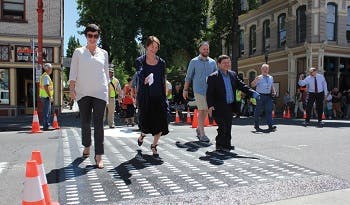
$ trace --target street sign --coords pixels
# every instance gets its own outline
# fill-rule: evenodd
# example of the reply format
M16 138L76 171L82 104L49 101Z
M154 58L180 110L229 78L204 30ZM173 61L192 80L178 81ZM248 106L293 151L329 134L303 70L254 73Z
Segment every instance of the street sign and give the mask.
M71 58L65 57L63 59L63 67L70 68L71 62Z
M40 78L42 74L42 70L41 65L37 65L35 69L36 80L37 84L40 80Z

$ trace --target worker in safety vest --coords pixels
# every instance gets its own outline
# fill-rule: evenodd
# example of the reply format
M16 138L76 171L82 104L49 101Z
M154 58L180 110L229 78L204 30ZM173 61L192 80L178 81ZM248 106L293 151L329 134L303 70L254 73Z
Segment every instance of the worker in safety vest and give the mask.
M44 63L44 68L45 72L41 75L39 83L39 96L41 99L43 106L43 130L45 131L49 129L50 123L51 108L51 104L53 101L54 93L53 86L54 86L50 76L52 72L52 66L50 63L46 63L45 65Z
M106 112L108 116L108 124L110 128L115 128L114 116L115 112L116 105L116 101L117 97L120 101L121 88L120 83L118 79L114 77L114 70L113 68L109 68L109 75L110 79L109 88L109 102L106 107Z

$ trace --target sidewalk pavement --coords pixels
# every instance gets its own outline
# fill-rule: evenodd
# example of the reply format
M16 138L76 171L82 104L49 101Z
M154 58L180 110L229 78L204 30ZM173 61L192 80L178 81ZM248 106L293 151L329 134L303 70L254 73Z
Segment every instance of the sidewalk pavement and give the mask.
M12 117L0 117L0 132L9 131L18 131L31 130L31 128L33 117L32 115L20 115L22 116ZM63 109L61 114L58 117L58 119L59 123L63 116L65 118L69 116L74 116L78 114L68 109ZM42 125L41 123L40 121L40 125Z
M339 190L335 191L322 193L313 195L305 196L278 201L267 203L263 205L349 205L350 203L350 189L342 189L344 190Z

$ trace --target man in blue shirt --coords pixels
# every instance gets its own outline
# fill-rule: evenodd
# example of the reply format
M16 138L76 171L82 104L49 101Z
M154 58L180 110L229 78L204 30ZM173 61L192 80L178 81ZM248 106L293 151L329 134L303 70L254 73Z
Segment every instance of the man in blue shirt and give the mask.
M254 128L259 132L263 131L259 126L259 118L263 109L265 112L266 119L268 126L268 131L273 131L277 128L273 124L272 117L273 101L272 96L275 95L275 91L273 85L273 77L267 73L269 73L269 65L264 63L261 67L261 75L257 76L251 83L251 87L256 87L256 91L260 94L260 100L257 101L257 103L254 115L254 124L255 122Z
M231 61L229 56L225 55L219 56L217 61L218 63L219 70L211 74L208 78L208 88L206 94L207 101L209 109L208 111L210 116L213 116L218 125L218 133L216 137L216 150L221 151L228 152L235 148L231 146L231 134L232 120L234 108L236 90L240 90L247 94L249 97L252 96L255 98L259 98L259 94L252 89L247 86L242 80L238 78L237 74L233 71L231 71Z
M198 140L205 142L209 142L209 138L205 135L204 128L204 123L205 119L208 114L208 108L206 100L207 82L206 84L207 77L217 69L215 60L209 57L209 42L202 42L199 47L200 55L194 58L190 61L185 79L185 82L183 91L183 95L184 99L188 99L188 89L191 82L193 82L193 89L197 107L198 109L198 128L196 129Z
M316 107L318 118L318 122L317 127L323 127L322 119L323 107L323 103L324 99L326 99L328 91L327 88L327 83L323 75L317 73L317 69L313 67L309 69L309 74L311 74L304 79L304 74L301 74L299 78L299 83L298 81L299 86L307 86L309 95L308 96L307 104L306 109L306 118L304 124L305 127L309 125L311 115L311 111L314 104L316 100Z

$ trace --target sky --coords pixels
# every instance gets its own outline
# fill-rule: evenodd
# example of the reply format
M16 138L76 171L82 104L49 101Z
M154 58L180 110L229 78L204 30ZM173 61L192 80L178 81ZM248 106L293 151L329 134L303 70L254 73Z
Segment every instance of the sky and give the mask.
M76 23L79 17L77 9L77 5L76 0L64 0L64 55L66 55L66 51L69 38L69 37L74 35L76 38L78 37L80 44L83 45L87 42L84 35L79 35L78 32L79 31L83 30L83 28L77 28Z

